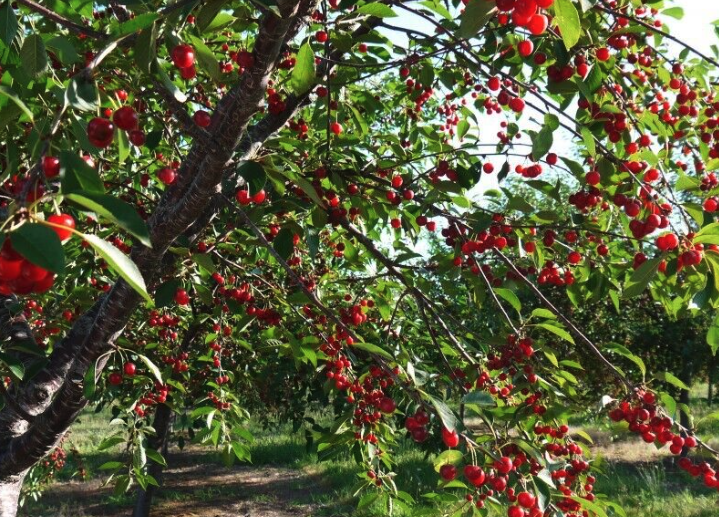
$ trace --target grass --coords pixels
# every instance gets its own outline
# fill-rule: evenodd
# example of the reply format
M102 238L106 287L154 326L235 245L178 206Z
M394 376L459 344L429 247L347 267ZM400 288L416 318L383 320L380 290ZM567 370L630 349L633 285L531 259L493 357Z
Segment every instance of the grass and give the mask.
M196 450L173 453L170 462L181 461L187 466L208 465L205 476L231 476L240 471L244 477L225 482L166 488L160 492L157 501L158 505L173 505L185 509L214 504L221 500L240 500L262 507L285 507L290 515L308 515L308 507L313 517L328 517L337 516L378 517L387 515L386 507L372 506L356 512L355 488L358 482L358 467L347 454L326 462L319 462L316 455L308 450L302 432L293 434L290 426L277 425L266 429L256 427L251 430L256 439L251 448L252 465L224 469L219 454L211 450ZM598 476L596 491L622 506L628 517L715 517L719 514L716 492L705 488L701 482L676 469L669 458L654 451L652 447L633 440L625 433L616 433L604 421L586 418L572 423L598 438L594 451L603 473ZM442 515L441 511L420 496L436 487L437 479L430 462L412 443L402 442L396 452L398 488L410 494L419 504L410 512L397 511L395 515L402 517L412 515ZM97 467L122 453L121 447L99 453L94 449L110 432L107 415L86 413L74 425L68 442L79 450L91 478L101 479L103 474ZM701 420L719 409L709 407L704 399L706 386L693 390L691 407L697 421L701 421L700 430L702 437L716 441L719 437L719 419ZM119 515L126 515L133 503L132 493L118 498L107 493L101 497L104 504L110 504L124 510ZM29 504L24 515L56 515L49 512L53 500ZM64 472L59 475L59 481L68 481L68 474ZM207 515L226 515L217 511ZM248 480L250 473L256 477Z

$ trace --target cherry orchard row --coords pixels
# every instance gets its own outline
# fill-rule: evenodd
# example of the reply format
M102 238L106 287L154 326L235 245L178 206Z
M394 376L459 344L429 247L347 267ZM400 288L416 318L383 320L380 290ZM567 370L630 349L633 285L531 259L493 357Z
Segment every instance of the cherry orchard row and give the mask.
M185 417L176 432L224 447L226 454L246 459L243 404L249 406L263 379L242 373L253 359L271 372L287 357L303 375L289 375L281 382L311 386L318 372L330 380L320 398L335 403L338 420L329 430L312 429L322 452L351 447L367 468L368 497L396 506L410 501L393 483L394 414L401 409L410 435L428 449L461 448L438 456L448 512L483 512L486 505L506 505L509 516L618 512L594 496L582 450L564 430L567 402L582 385L570 371L581 363L565 357L560 365L550 336L585 346L600 359L605 355L573 323L550 309L522 315L523 284L544 303L548 293L562 286L574 303L609 296L616 304L651 287L673 316L692 307L713 307L716 299L712 177L696 162L686 167L677 154L686 151L711 166L714 105L701 65L687 73L664 57L671 53L647 32L657 13L644 6L593 3L473 0L458 18L440 4L367 3L360 5L250 7L239 2L182 5L176 11L112 9L88 15L89 38L56 42L7 28L2 41L17 45L16 61L7 61L10 86L22 93L5 114L43 147L7 146L4 165L42 163L20 172L5 185L10 202L4 255L5 293L36 289L30 266L65 274L57 288L76 309L55 310L67 323L37 318L55 369L34 380L10 359L9 409L0 417L20 440L5 446L11 458L45 426L54 440L89 398L111 403L127 423L122 439L135 451L161 448L143 422L168 420L167 400ZM573 208L546 210L529 202L516 182L504 183L491 210L473 205L463 194L496 169L490 157L467 148L481 134L478 113L504 117L497 152L506 158L528 134L532 152L514 171L551 202L570 202ZM78 219L78 208L87 209L122 229L109 240L130 256L95 245L108 265L126 280L111 289L108 277L95 282L109 294L84 316L99 293L83 291L81 276L94 262L74 238L39 265L38 236L55 243L75 224L90 244L113 231L107 225ZM639 387L619 407L633 431L676 448L673 422L664 420L653 396ZM406 9L432 23L438 31L426 37L414 31L408 49L399 48L372 28ZM135 480L146 496L156 479L140 451L125 475L122 465L115 476L122 490ZM36 102L32 82L49 67L28 57L51 51L52 81L61 95ZM550 151L559 127L577 136L584 165ZM408 247L439 230L445 239L428 261L437 267L416 270L425 260ZM196 328L187 319L213 321L203 352L195 355L196 338L179 345L184 329ZM478 321L464 300L465 295L500 307L501 319ZM368 271L381 265L389 274L381 283L346 283L342 271ZM238 225L216 190L222 178L249 218ZM54 339L69 323L85 343L111 343L76 357L87 346ZM48 132L35 118L59 98L68 102ZM539 178L548 169L581 185L572 195ZM450 408L456 403L476 413L484 424L467 430ZM131 311L138 301L126 285L153 293L154 308ZM32 21L77 29L77 22L56 14ZM275 254L256 250L257 228L265 228ZM98 52L91 38L108 29L110 43ZM60 226L40 216L64 204ZM67 44L86 53L86 72L78 73L83 61L70 55ZM545 114L541 126L526 122L531 110ZM75 139L83 146L86 160L67 150ZM691 472L704 473L710 487L714 473L685 463ZM395 233L389 252L374 244ZM450 478L461 464L468 484ZM307 13L308 38L298 39ZM507 161L498 174L503 181L511 169ZM575 117L568 114L575 101L582 107ZM623 398L621 384L606 391ZM81 391L67 382L83 378ZM110 201L106 187L123 199ZM43 17L37 4L22 2ZM150 211L149 232L141 219Z

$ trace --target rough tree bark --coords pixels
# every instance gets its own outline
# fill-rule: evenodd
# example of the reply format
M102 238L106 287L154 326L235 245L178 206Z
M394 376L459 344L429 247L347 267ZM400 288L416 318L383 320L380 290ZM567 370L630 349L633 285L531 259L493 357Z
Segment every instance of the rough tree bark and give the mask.
M148 440L148 447L154 449L166 458L172 420L172 410L167 404L160 404L156 407L153 425L157 434ZM159 488L149 484L146 491L139 486L137 490L136 503L133 512L133 517L149 517L153 497ZM163 483L163 467L158 463L152 461L148 468L148 473L153 476L161 487Z
M25 473L15 476L10 476L4 479L0 484L0 517L14 517L16 516L20 493Z

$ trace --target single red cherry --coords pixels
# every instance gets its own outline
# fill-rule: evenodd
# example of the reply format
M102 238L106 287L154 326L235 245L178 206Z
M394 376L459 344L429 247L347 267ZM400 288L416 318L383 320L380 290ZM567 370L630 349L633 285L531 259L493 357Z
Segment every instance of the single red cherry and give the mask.
M337 122L334 122L330 124L330 131L335 135L339 135L343 132L343 128L341 124Z
M266 193L264 189L263 189L255 193L252 197L252 201L257 204L260 204L264 202L266 198Z
M123 106L114 112L113 117L113 121L120 129L128 131L136 129L139 123L139 118L134 109L130 106Z
M122 376L120 373L114 372L108 376L108 381L110 385L117 386L121 384L122 382Z
M465 477L475 486L479 486L483 485L486 479L486 475L484 471L479 466L473 465L466 465L463 470Z
M568 262L571 264L577 264L582 261L581 260L582 258L580 253L575 251L573 251L569 253L568 258Z
M536 497L531 494L532 493L526 492L522 492L517 496L517 500L522 507L527 508L531 508L535 505L536 501Z
M379 402L378 406L381 412L388 414L390 414L394 412L396 408L396 404L392 398L388 397L383 397Z
M54 214L49 216L47 220L50 223L68 228L67 230L61 228L53 227L53 229L57 234L61 241L65 241L71 237L72 233L70 229L75 229L75 221L73 217L68 214Z
M320 43L325 43L328 39L328 35L326 31L318 31L315 35L315 39Z
M23 260L21 259L9 259L4 257L0 257L0 281L4 282L8 282L16 279L20 276Z
M507 514L508 517L525 517L526 515L525 511L521 508L518 506L513 506L515 505L508 507Z
M439 473L441 477L446 481L450 481L455 479L457 475L457 468L453 465L449 464L441 465Z
M453 431L447 430L449 429L442 427L442 438L444 442L447 447L452 448L457 447L459 443L459 436L457 432L453 430Z
M193 66L195 61L194 50L192 46L185 44L181 44L176 46L172 49L171 56L173 62L176 67L181 69L185 69Z
M176 179L176 174L175 170L168 167L166 167L157 172L158 179L164 184L167 185L171 185Z
M606 61L610 58L610 53L609 49L605 47L602 47L596 50L596 59L603 62Z
M203 110L196 111L193 116L193 120L197 126L204 128L209 126L211 122L211 117L209 113Z
M60 171L60 162L58 158L50 156L45 156L43 159L43 172L46 178L49 179L53 178L59 175Z
M525 104L524 100L518 97L513 97L509 102L509 106L511 110L517 113L521 113L524 109L525 108Z
M530 19L527 25L527 27L533 35L537 36L543 34L547 30L548 26L548 19L546 15L540 14L534 14Z
M44 279L49 273L48 271L41 267L31 263L27 261L23 261L21 268L21 278L31 282L38 282Z
M236 200L242 205L248 205L252 200L247 190L241 189L236 192Z
M130 143L137 147L141 147L145 144L146 138L144 131L140 130L133 130L129 132L129 139Z
M238 65L245 69L250 68L254 65L254 58L252 53L246 50L242 50L237 53L237 55L235 60Z
M190 299L189 295L186 290L182 289L178 289L175 294L174 299L177 304L180 305L185 306L183 305L188 305L190 301Z
M528 40L523 40L517 44L517 48L519 53L522 57L527 57L531 55L534 50L534 46L532 42Z
M391 183L394 188L399 188L401 187L403 183L403 179L401 176L397 175L392 177Z
M180 74L183 79L188 80L192 79L196 77L196 70L194 66L189 66L191 67L184 68L180 68Z
M514 466L512 461L509 457L505 456L494 462L495 469L502 474L507 474L513 470Z
M114 125L107 119L96 117L89 122L87 128L87 135L90 143L96 147L103 148L107 147L112 143L114 135Z
M126 362L123 367L123 370L126 375L130 376L134 376L136 372L136 366L134 363L130 362Z

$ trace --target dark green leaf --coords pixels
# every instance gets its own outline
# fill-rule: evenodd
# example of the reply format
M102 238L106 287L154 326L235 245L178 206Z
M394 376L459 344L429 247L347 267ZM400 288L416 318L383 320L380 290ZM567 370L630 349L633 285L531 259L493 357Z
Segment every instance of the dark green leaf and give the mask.
M25 369L22 362L17 358L6 353L0 352L0 369L6 369L15 377L19 380L22 380L25 373Z
M97 171L88 165L86 161L79 156L75 152L67 151L62 151L60 155L61 171L61 191L66 194L73 193L88 194L86 193L100 194L104 194L104 184Z
M253 195L264 188L267 180L267 175L264 168L260 163L253 161L245 161L238 169L238 173L245 181L249 189L249 194Z
M223 79L218 61L211 49L199 38L194 36L190 36L190 40L194 48L197 62L200 68L204 70L215 82L221 82Z
M32 123L33 119L33 114L25 104L13 90L6 86L0 84L0 95L3 95L9 98L28 118Z
M35 79L48 70L48 58L45 46L42 37L38 34L30 34L25 40L20 51L20 57L23 69L31 78Z
M470 38L475 36L486 24L494 14L496 10L496 6L494 2L484 1L470 1L465 8L464 12L461 16L460 26L456 34L462 38Z
M396 17L398 16L390 7L385 4L378 2L372 2L359 7L356 11L357 13L362 14L368 15L380 18Z
M639 266L633 273L629 280L624 287L623 294L625 298L630 298L641 294L646 288L654 277L655 277L662 259L661 257L648 260Z
M578 11L571 0L555 0L554 4L555 20L561 32L562 39L565 45L568 50L578 43L581 33L581 23Z
M10 47L16 37L18 30L18 22L14 10L11 6L11 1L6 0L0 8L0 40L8 47Z
M86 192L81 194L71 193L65 195L68 199L90 210L100 216L108 220L113 222L126 231L137 238L141 243L148 247L152 247L148 230L146 225L133 206L113 196L102 194L98 194Z
M11 234L11 239L14 249L32 263L56 274L63 274L65 270L65 254L60 239L55 231L50 227L37 223L29 223L23 225Z

